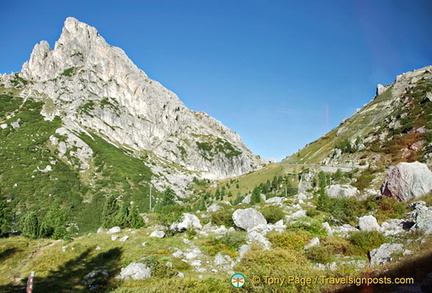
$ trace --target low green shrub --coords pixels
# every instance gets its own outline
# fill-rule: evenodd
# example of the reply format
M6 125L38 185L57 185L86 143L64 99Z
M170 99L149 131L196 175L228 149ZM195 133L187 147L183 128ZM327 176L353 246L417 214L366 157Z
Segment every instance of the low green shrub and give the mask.
M377 231L355 231L350 234L348 239L352 245L349 252L351 254L362 255L366 255L370 251L375 248L377 248L386 242L385 236Z
M231 210L221 209L221 210L211 213L210 214L210 219L212 224L217 226L224 225L226 226L224 227L232 227L234 226L234 222L232 218L232 212Z
M306 231L301 230L297 231L273 232L267 234L267 237L274 247L277 248L292 250L298 250L303 248L307 244L310 239L312 239L312 235Z
M333 261L335 257L332 247L328 246L324 246L318 245L316 246L310 247L305 253L307 258L315 262L322 263L324 264L329 263Z
M282 208L278 206L266 206L260 210L264 217L267 221L268 223L272 223L273 224L283 219L284 219L285 215L286 215Z

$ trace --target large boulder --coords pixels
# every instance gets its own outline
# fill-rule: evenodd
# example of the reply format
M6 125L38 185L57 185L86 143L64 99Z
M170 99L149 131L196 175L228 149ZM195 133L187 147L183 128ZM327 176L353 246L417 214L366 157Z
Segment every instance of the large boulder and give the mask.
M262 213L253 208L248 208L246 209L239 209L234 212L232 216L234 223L237 227L241 228L247 231L252 230L256 227L260 225L267 225L267 222Z
M426 194L432 189L432 172L428 169L427 165L417 162L410 163L402 162L392 168L388 174L386 181L382 184L381 191L382 195L390 197L395 197L400 201L408 201L417 198Z
M334 198L357 197L355 196L357 196L359 192L357 188L347 185L341 185L337 184L335 185L331 185L327 187L326 188L326 192L329 197Z

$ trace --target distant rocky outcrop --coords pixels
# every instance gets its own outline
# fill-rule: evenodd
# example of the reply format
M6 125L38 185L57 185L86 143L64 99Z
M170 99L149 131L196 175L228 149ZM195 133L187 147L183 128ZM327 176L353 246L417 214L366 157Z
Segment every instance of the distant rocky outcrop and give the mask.
M390 169L386 180L381 187L382 194L389 197L395 197L400 201L406 201L417 198L426 194L432 190L432 172L428 169L427 165L417 162L409 163L403 162Z

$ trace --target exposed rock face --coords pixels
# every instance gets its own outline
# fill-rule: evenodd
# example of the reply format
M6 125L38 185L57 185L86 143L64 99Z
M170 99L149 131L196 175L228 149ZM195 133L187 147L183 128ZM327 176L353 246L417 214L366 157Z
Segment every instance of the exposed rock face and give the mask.
M29 61L24 63L20 76L30 82L23 94L35 96L42 100L50 102L50 106L43 109L43 115L50 120L57 115L63 119L72 121L84 129L99 134L110 142L137 152L150 151L159 157L180 165L189 170L202 171L203 176L211 178L220 178L238 175L257 169L264 163L262 159L254 155L246 146L238 135L205 113L190 110L180 101L176 95L157 82L152 80L129 59L123 50L108 44L95 28L70 17L66 19L62 34L52 50L47 42L43 41L35 45Z
M248 208L246 209L239 209L234 212L232 216L235 225L238 227L248 231L251 230L260 225L267 225L267 222L262 213L253 208Z
M426 194L432 189L432 173L425 164L417 162L409 163L403 162L392 168L381 188L381 193L386 196L392 197L392 196L396 197L400 201L406 201L417 198Z

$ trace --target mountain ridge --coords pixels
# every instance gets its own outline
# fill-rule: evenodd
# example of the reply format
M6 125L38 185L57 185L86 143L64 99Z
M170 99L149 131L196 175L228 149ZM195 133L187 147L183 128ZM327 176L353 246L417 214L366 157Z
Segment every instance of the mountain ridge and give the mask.
M153 153L158 157L182 166L186 169L205 177L214 179L235 176L252 171L262 166L263 160L253 154L237 134L215 119L202 112L196 112L188 109L175 94L165 88L159 83L151 79L129 59L122 49L109 45L96 29L69 16L66 20L60 37L52 50L46 40L36 44L29 60L23 64L19 77L27 81L21 96L35 96L45 102L42 114L50 121L59 114L74 131L93 130L110 142L139 154L144 151ZM10 85L7 78L3 78L6 86Z

